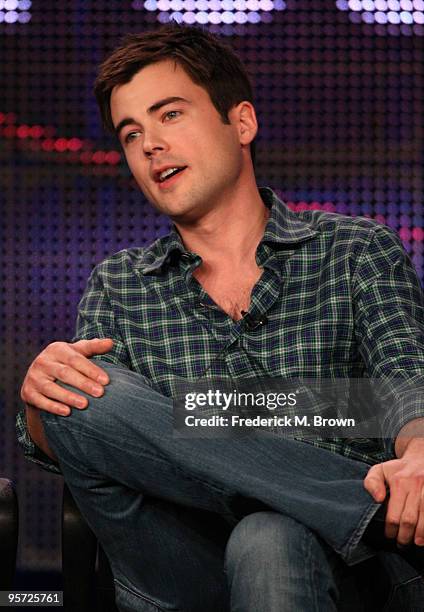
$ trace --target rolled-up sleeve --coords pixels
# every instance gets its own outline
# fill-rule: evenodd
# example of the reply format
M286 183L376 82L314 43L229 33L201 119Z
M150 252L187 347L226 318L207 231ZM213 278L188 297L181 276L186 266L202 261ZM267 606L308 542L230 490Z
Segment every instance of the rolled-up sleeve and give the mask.
M397 234L385 226L377 226L367 247L362 254L352 281L353 300L356 336L360 353L365 363L368 376L382 381L379 388L388 391L379 398L381 414L381 431L389 457L394 457L394 442L400 430L406 423L424 416L424 317L423 292L414 267Z

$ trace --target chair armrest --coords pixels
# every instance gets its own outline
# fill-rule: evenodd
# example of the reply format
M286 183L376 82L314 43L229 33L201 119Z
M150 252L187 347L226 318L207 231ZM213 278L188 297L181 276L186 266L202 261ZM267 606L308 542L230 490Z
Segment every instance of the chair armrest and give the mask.
M97 549L97 540L76 505L68 488L65 483L63 493L62 526L62 565L64 588L64 603L66 611L92 612L94 597L93 587L94 583Z
M0 481L0 590L11 590L14 578L16 566L16 558L18 538L18 503L17 496L12 483L10 480L1 478Z

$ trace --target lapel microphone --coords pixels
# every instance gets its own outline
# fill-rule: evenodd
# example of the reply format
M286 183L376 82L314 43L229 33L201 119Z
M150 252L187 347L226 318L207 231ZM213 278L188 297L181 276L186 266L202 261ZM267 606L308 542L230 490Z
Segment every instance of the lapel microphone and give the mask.
M246 329L251 330L249 331L255 330L260 327L267 323L268 319L265 314L256 316L258 317L254 317L248 312L241 309L241 312Z

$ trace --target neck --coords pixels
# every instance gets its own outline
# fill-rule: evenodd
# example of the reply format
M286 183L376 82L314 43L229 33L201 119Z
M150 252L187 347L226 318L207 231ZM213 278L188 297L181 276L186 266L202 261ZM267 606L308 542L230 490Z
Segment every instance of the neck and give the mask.
M255 183L252 189L247 189L234 198L228 198L219 206L215 206L204 216L190 226L175 223L187 250L197 253L207 266L220 267L231 264L232 268L242 267L255 261L255 254L257 247L263 236L269 214L269 210L263 202Z

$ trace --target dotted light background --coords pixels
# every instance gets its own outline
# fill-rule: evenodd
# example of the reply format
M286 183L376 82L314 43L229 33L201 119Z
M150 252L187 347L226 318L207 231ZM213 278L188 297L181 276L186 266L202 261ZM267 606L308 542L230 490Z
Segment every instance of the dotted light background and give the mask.
M229 1L173 4L117 0L75 0L66 4L51 0L0 0L0 103L1 309L0 474L14 478L19 492L21 519L19 567L37 569L59 567L59 524L61 480L24 461L14 437L14 417L20 403L18 391L28 365L43 346L56 339L68 340L73 336L76 308L92 266L108 255L127 246L146 244L167 231L168 221L155 213L132 182L117 143L103 134L91 89L97 65L125 34L158 27L160 22L184 17L226 38L246 63L255 86L260 126L257 149L257 183L272 186L294 211L312 208L370 217L397 230L422 279L423 275L423 45L423 3L356 2ZM256 17L234 17L243 8L245 14L256 12Z

